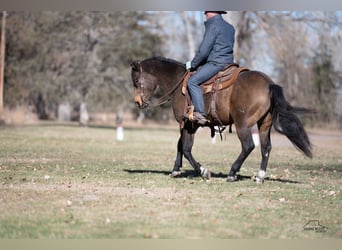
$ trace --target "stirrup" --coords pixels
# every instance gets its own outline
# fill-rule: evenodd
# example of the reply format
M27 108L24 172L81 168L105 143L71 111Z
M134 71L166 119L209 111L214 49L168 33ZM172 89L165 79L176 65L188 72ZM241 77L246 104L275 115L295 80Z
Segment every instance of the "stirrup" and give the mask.
M194 107L195 106L191 105L189 107L188 105L188 110L186 114L183 115L184 118L189 119L192 123L194 120Z

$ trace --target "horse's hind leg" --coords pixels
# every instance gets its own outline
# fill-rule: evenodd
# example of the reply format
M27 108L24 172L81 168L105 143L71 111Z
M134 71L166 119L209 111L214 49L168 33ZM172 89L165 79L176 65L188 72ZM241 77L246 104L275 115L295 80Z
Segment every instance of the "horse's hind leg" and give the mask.
M270 136L272 124L271 114L269 113L262 121L258 123L260 142L262 159L260 169L257 176L255 177L255 181L258 183L262 183L264 180L266 174L267 164L268 166L269 155L272 148L270 138Z
M238 137L241 143L242 150L240 154L236 160L233 164L227 178L227 181L230 182L236 181L237 179L236 173L240 170L241 166L245 160L255 147L252 136L252 133L251 128L243 127L236 127Z

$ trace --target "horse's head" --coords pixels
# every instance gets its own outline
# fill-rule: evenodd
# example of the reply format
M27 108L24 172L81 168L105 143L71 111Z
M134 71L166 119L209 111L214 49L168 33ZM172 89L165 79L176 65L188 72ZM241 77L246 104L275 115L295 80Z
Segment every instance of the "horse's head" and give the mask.
M158 82L155 76L143 70L142 66L140 61L135 61L131 63L131 76L134 88L134 99L136 106L142 109L147 107L150 103L152 96L154 92L157 87Z

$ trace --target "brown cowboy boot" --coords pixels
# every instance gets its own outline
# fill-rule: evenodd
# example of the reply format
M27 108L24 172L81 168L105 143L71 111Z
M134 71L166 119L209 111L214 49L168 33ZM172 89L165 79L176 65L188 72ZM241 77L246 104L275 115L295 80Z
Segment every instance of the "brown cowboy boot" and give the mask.
M194 108L193 106L189 106L188 108L188 112L182 116L185 117L183 118L190 120L191 122L195 122L202 126L206 125L206 124L210 121L206 119L202 114L198 112L193 112Z
M193 121L203 126L207 124L208 122L209 124L209 120L205 118L202 114L198 112L194 112L193 115Z

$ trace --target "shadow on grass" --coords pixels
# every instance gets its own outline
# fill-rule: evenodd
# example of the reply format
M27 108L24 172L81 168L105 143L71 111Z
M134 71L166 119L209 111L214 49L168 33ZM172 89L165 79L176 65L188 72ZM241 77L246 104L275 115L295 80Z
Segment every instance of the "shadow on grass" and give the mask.
M140 170L128 169L124 169L124 171L130 174L157 174L169 176L171 177L171 173L170 171L156 170ZM198 173L193 170L183 170L180 175L174 178L190 178L188 179L199 177L201 176ZM268 181L284 183L298 184L302 183L300 182L287 179L275 178L266 177L265 180ZM226 179L228 175L221 172L217 173L213 172L211 172L211 178L219 178ZM239 181L252 180L253 176L239 175L237 175L237 181Z
M124 169L124 171L129 173L132 174L157 174L166 175L171 177L171 173L170 171L154 170L140 170ZM174 178L191 178L200 177L200 174L196 172L193 170L183 170L180 175ZM217 173L211 172L211 177L214 178L226 178L227 176L227 175L220 172L221 173Z
M299 184L303 183L302 182L290 180L288 179L274 178L266 177L265 179L266 181L270 181L284 183Z

